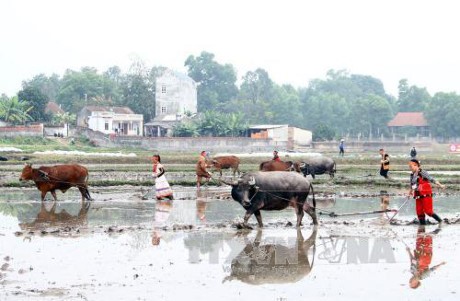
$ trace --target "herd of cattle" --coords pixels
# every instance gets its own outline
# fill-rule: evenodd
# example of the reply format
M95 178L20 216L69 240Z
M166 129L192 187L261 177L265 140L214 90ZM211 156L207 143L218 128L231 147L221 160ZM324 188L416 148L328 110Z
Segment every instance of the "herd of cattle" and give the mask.
M271 160L260 163L259 168L260 171L294 171L300 173L302 173L305 177L310 174L314 180L316 175L329 174L332 179L336 171L336 164L334 160L328 157L321 156L311 158L306 161L299 161L295 162L291 161L277 161ZM208 161L208 167L211 167L215 171L219 172L222 177L222 169L231 169L234 177L237 171L240 176L239 164L240 166L240 159L236 156L231 155L229 156L222 156L216 157Z
M222 156L213 158L207 164L222 175L222 169L231 169L234 177L238 171L239 179L229 182L222 180L220 181L232 186L231 197L243 206L246 212L242 226L249 229L248 220L254 214L261 228L263 225L260 210L282 210L289 206L294 207L297 217L297 228L301 225L304 212L310 215L315 225L318 223L315 209L316 205L312 183L306 176L311 174L312 178L319 174L329 174L332 179L336 171L336 163L329 157L315 157L307 162L277 161L272 160L260 163L259 172L250 172L242 175L239 169L240 159L235 156ZM65 193L70 187L78 187L82 197L82 202L92 199L88 190L88 169L78 164L58 165L50 167L42 166L34 169L31 164L25 164L19 181L32 180L41 193L41 200L44 201L49 191L57 202L56 189ZM306 201L311 191L312 197L312 205Z

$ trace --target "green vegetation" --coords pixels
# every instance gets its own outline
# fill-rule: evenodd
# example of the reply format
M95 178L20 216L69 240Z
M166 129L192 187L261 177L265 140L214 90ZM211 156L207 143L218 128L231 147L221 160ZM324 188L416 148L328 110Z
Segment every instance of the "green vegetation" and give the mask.
M266 70L260 67L245 73L241 78L241 85L237 85L237 70L230 64L216 62L214 54L204 51L197 56L190 55L185 61L189 76L197 83L198 103L198 119L190 119L175 127L173 135L183 137L206 136L236 136L244 134L248 124L288 124L314 131L315 140L331 140L345 136L363 138L367 137L390 136L387 126L388 121L398 112L423 112L429 123L433 134L441 138L457 137L460 130L460 126L457 120L460 113L460 94L439 92L431 96L425 88L410 85L408 79L400 79L398 97L387 94L381 81L369 75L351 74L344 70L329 70L324 79L313 79L302 87L295 88L291 85L281 85L274 82ZM136 113L143 114L146 122L150 121L155 114L155 80L167 68L160 66L147 67L142 61L135 61L127 73L123 73L119 67L114 66L101 73L93 67L85 67L78 71L68 69L62 77L55 74L48 76L40 74L28 81L23 81L23 90L18 93L20 99L3 97L0 108L0 118L15 123L22 123L32 119L36 121L45 121L48 117L43 113L44 103L50 99L56 101L70 114L59 119L72 123L73 117L84 105L107 105L128 106ZM401 136L418 134L414 127L400 129L397 134ZM30 106L34 107L33 111L29 110Z

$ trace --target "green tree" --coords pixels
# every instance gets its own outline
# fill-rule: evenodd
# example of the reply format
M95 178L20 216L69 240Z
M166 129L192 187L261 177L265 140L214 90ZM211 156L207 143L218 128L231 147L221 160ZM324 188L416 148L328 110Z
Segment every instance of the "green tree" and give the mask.
M458 116L460 116L460 96L455 93L447 93L439 92L434 95L429 104L426 110L425 115L433 133L437 137L442 137L447 138L454 137L458 137L460 132L460 124L458 121Z
M187 121L183 121L177 124L173 127L173 136L176 137L197 137L200 135L199 134L196 123L188 120Z
M386 94L381 81L370 76L351 74L343 70L336 71L330 70L327 74L326 80L315 79L311 81L307 89L300 90L300 95L301 111L304 118L301 123L305 128L314 128L317 124L322 123L326 125L341 135L364 133L368 135L377 135L386 129L386 124L393 114L394 101L392 96Z
M42 122L50 120L50 116L45 112L47 105L49 101L48 97L44 94L37 88L29 86L24 88L18 92L18 97L19 101L26 101L29 105L33 107L33 110L29 114L34 121L38 121Z
M54 115L52 120L53 124L61 125L62 124L75 124L76 122L76 115L68 112L64 112L66 113L59 113L55 115Z
M63 109L72 113L77 113L86 105L92 104L98 100L103 99L107 101L107 104L111 104L111 98L104 95L105 81L103 76L97 73L97 69L90 67L84 67L79 71L67 70L63 76L61 88L57 98L58 103L62 104Z
M397 104L399 112L423 112L429 104L431 97L426 88L420 88L413 85L409 86L407 79L400 79L398 87L398 97Z
M31 80L27 81L23 81L22 85L23 89L29 88L33 88L38 89L41 93L45 95L49 101L55 101L60 90L61 82L60 76L56 74L52 74L49 78L44 74L35 75Z
M33 107L29 105L26 101L20 101L17 96L14 96L10 98L3 98L0 102L0 119L13 124L13 125L20 124L24 124L28 121L32 121L33 120L29 113L30 113Z
M129 73L125 76L121 85L123 94L123 100L122 104L131 108L136 113L143 114L145 123L151 120L155 117L155 92L156 78L162 74L166 68L162 67L154 67L149 69L142 60L137 60L132 63Z
M222 114L223 122L223 130L221 134L225 136L232 136L232 137L244 135L247 130L248 130L249 126L243 113L239 112L235 112L237 113L226 114Z
M319 123L315 128L313 132L313 141L329 141L335 138L335 131L329 126L323 123Z
M239 96L240 99L250 99L253 103L257 103L261 100L265 101L270 100L274 98L274 83L270 78L267 71L263 69L259 68L254 71L249 71L242 77L243 81L240 87L240 91Z
M215 109L218 104L228 102L235 98L238 92L236 84L236 72L231 64L221 65L214 60L214 54L203 51L198 57L191 55L185 60L185 65L188 69L188 74L198 85L197 91L198 97L198 112Z

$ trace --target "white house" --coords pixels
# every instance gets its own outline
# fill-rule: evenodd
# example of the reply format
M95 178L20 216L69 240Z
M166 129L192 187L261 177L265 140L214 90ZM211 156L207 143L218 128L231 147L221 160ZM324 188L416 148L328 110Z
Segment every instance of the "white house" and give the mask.
M186 75L178 72L173 71L168 69L160 76L156 80L155 103L155 116L153 120L145 124L145 132L147 136L152 136L156 137L163 136L169 136L172 132L171 130L174 124L181 120L186 116L191 116L197 114L197 85L193 79Z
M85 106L79 113L77 117L77 125L83 127L87 127L95 131L101 132L105 134L113 134L133 136L143 136L143 114L135 114L129 107L117 107L95 106Z
M312 142L312 132L308 130L290 126L286 124L282 125L254 125L249 128L250 137L254 139L271 139L275 141L283 142L287 142L287 146L289 150L291 150L300 147L311 146Z
M157 78L156 83L155 99L156 103L155 117L164 116L172 116L175 118L180 120L184 114L197 114L197 86L194 80L187 75L170 70L166 70L163 75Z

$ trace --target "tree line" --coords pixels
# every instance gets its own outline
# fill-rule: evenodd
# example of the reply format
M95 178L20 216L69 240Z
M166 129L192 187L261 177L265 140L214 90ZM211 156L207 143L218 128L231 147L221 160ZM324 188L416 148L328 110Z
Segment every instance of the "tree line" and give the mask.
M429 123L433 134L438 137L458 137L460 124L456 121L460 111L460 96L455 93L439 92L431 96L425 88L410 85L407 79L400 79L397 97L387 94L380 79L367 75L352 74L344 70L329 70L324 79L313 79L303 87L294 87L288 84L278 84L273 81L266 70L258 68L243 75L239 85L236 69L230 64L223 64L216 61L214 54L204 51L197 56L191 55L184 62L188 74L197 84L199 118L185 120L174 128L174 136L232 136L245 135L249 124L288 124L314 131L314 140L328 140L350 135L354 136L373 137L390 134L386 125L397 112L423 112ZM17 96L12 97L2 96L0 108L0 119L22 123L30 120L46 121L51 118L43 112L48 100L56 101L67 113L76 114L86 105L105 105L128 106L136 113L143 114L146 121L150 121L155 115L155 80L167 68L160 66L149 67L140 61L133 63L128 72L124 73L116 65L103 72L91 67L83 67L79 71L67 70L62 76L55 74L48 76L40 74L24 82ZM15 111L7 110L10 106L23 108ZM18 112L24 112L22 116L10 117ZM405 129L409 134L412 129Z

